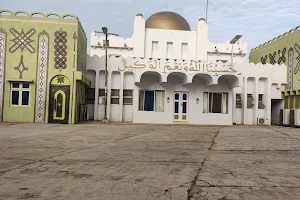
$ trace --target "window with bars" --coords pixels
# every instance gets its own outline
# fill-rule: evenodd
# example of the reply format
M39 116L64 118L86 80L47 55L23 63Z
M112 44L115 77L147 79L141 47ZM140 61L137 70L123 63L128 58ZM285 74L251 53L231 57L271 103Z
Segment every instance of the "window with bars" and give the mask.
M265 107L265 105L263 103L263 94L259 94L258 97L258 109L264 109Z
M86 103L90 104L94 104L95 100L95 88L87 88L86 95Z
M236 94L236 108L242 108L242 98L241 94Z
M247 108L253 108L254 104L253 103L254 99L252 95L253 94L247 94Z
M11 84L11 105L14 106L27 106L29 105L30 95L29 96L30 90L30 84L28 83L14 82L12 83Z
M121 90L117 89L111 89L111 104L119 104L119 97L120 99L119 91Z
M104 97L105 95L105 89L99 89L99 95L100 97Z
M133 103L133 90L123 90L123 105L132 105Z
M168 59L172 59L173 57L173 42L167 42L166 57Z
M157 58L158 56L158 41L153 41L152 44L152 53L151 57L153 58Z
M188 43L182 43L181 48L181 59L184 60L188 59Z

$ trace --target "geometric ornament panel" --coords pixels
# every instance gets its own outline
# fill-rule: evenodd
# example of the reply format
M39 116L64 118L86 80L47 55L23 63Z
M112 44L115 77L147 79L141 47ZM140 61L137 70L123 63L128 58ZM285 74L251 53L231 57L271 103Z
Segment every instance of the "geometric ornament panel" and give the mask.
M38 41L38 62L37 75L36 96L35 118L35 122L44 122L45 120L45 111L46 97L47 91L46 93L47 82L48 62L49 42L49 38L48 34L44 30L42 33L41 31Z
M60 71L61 72L62 70L67 68L67 32L64 31L63 32L61 28L58 32L57 30L54 35L55 35L54 44L55 42L54 49L54 56L55 54L54 61L54 67Z
M35 53L35 49L34 48L30 43L34 41L31 38L35 33L36 32L35 29L31 28L28 32L25 33L23 29L22 30L21 32L18 32L16 29L12 28L10 30L11 33L14 37L14 39L10 40L14 42L14 44L10 47L9 51L12 53L13 53L20 48L22 52L25 48L31 53Z
M6 46L6 33L1 27L0 30L0 121L4 120L3 119L3 105L4 87L4 76L5 64Z
M294 58L294 52L293 48L290 48L288 52L288 67L287 65L288 69L288 88L289 90L293 89L293 74Z

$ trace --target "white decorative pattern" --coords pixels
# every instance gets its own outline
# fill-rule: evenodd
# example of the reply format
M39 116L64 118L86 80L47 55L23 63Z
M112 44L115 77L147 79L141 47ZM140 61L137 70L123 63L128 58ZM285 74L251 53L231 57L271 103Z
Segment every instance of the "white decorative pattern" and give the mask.
M186 43L182 43L181 50L181 56L182 58L180 59L184 60L188 59L188 44Z
M158 54L158 42L157 41L153 41L152 44L152 58L157 58Z
M167 45L167 49L166 58L168 59L172 59L173 57L173 42L168 42Z
M39 40L38 53L39 51L38 58L38 65L36 93L36 99L35 118L35 122L44 122L45 111L46 93L46 88L47 84L46 79L47 81L48 61L48 54L49 40L48 35L44 34L43 34L39 36Z
M5 57L6 51L5 53L6 41L6 35L3 31L2 33L0 28L0 121L2 121L3 101L3 96L4 90L3 92L4 86L4 79L5 61Z

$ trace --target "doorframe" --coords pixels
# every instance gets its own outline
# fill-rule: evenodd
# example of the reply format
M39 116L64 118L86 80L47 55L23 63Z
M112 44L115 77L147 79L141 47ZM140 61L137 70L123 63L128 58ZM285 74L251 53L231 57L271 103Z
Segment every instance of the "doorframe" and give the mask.
M188 123L189 121L189 97L190 99L189 91L173 91L173 114L172 112L173 123L180 123L178 124L184 123ZM187 94L187 101L186 99L187 104L186 113L187 119L185 120L176 120L174 119L175 113L175 104L176 100L175 99L175 94L178 93L179 93L179 103L184 103L182 102L186 100L182 100L180 101L181 98L180 94L185 94L183 93ZM182 109L178 108L178 111L181 111L181 114L178 113L179 117L182 116Z

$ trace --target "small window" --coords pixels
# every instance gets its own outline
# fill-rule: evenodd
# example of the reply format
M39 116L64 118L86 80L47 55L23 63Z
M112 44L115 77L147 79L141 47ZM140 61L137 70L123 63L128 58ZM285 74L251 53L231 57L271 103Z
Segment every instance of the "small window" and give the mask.
M105 89L99 89L99 95L100 97L104 97L105 95Z
M30 84L28 83L23 83L13 82L15 83L11 83L11 105L16 106L27 106L29 105L30 93Z
M236 94L236 108L242 108L242 99L241 94Z
M119 89L111 89L111 104L119 104L119 100L120 96L119 93Z
M133 90L123 90L123 105L132 105L133 103Z
M19 91L12 91L12 105L19 105Z
M259 94L258 99L258 109L264 109L265 107L265 105L263 103L263 94Z
M27 83L23 83L23 88L29 88L29 84Z
M19 88L19 85L21 84L17 83L12 83L12 88Z
M86 97L86 103L90 104L94 104L95 102L95 88L87 88Z
M254 104L253 105L254 97L253 99L252 94L247 94L247 108L250 108L248 109L253 108Z

